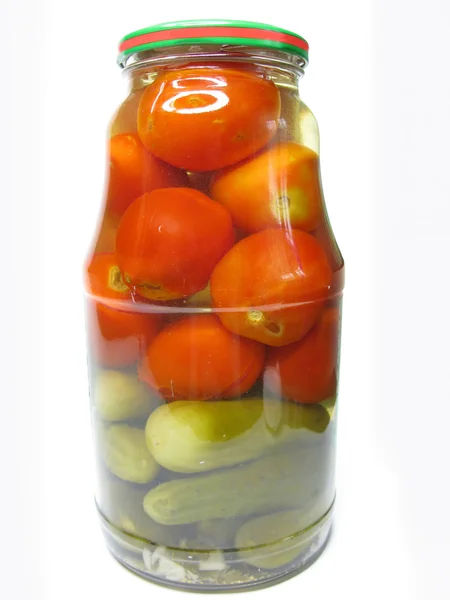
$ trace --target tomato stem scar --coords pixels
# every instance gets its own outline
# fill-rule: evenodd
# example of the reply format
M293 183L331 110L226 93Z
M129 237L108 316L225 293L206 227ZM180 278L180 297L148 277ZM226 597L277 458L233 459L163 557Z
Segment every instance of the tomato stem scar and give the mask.
M114 265L109 269L108 276L108 287L116 291L121 292L125 292L129 290L125 284L118 266Z
M261 325L271 333L278 336L282 333L282 329L279 324L268 319L264 312L257 310L252 310L247 313L247 319L250 325L255 326Z

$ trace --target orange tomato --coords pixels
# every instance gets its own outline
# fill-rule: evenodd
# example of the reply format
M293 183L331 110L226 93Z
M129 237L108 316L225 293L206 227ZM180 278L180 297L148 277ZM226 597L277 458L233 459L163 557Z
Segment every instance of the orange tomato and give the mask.
M138 131L143 144L151 153L175 166L192 171L211 171L233 164L249 156L266 145L276 132L280 111L280 95L274 83L248 71L221 68L213 69L200 67L162 73L145 91L140 102L138 116Z
M109 299L125 300L131 298L130 290L123 280L121 272L117 264L113 253L102 253L93 255L87 267L86 288L89 293L100 298Z
M207 284L214 266L232 245L234 240L234 234L231 217L223 207L198 191L187 188L173 188L156 190L139 198L127 209L120 222L116 238L116 258L126 283L138 294L151 300L164 301L191 295L203 289Z
M131 202L144 193L159 188L186 186L188 181L186 174L154 157L146 151L137 134L132 133L116 134L110 139L109 148L110 166L107 205L110 212L117 215L122 215Z
M211 197L218 201L228 209L236 226L246 232L256 232L260 230L275 227L297 228L307 231L314 229L318 224L322 208L322 193L320 179L318 155L310 149L292 142L276 145L258 156L236 166L231 167L215 175L211 184Z
M97 234L95 242L95 254L113 252L115 245L115 238L119 220L117 216L106 212L104 215Z
M130 290L124 283L113 253L94 255L87 269L87 290L92 296L88 303L87 310L87 319L92 355L102 366L111 368L128 366L138 361L143 352L160 328L160 317L156 315L127 311L125 306L114 301L132 301Z
M326 213L325 213L318 226L313 232L311 232L321 245L327 255L329 263L334 273L344 267L344 262Z
M137 133L137 115L139 103L144 91L142 88L132 92L120 106L114 116L111 125L111 136L123 133Z
M345 273L344 262L326 213L325 211L318 227L312 233L324 250L333 273L333 277L330 291L331 295L338 295L343 291L345 279Z
M294 401L308 404L322 401L336 394L337 380L340 316L339 308L329 308L322 313L318 321L311 331L300 341L281 348L271 348L268 353L264 380L270 389Z
M142 357L148 344L158 333L160 320L157 315L123 311L97 302L95 311L91 311L88 317L89 335L92 342L92 355L103 367L112 368L126 367L135 363Z
M161 331L149 346L146 356L140 370L140 377L167 399L187 399L204 400L215 397L227 398L246 393L254 383L262 370L265 355L264 346L256 342L234 335L224 328L217 317L210 315L197 315L184 318L169 325Z
M325 253L313 236L300 230L285 231L280 229L267 229L243 239L234 246L215 267L210 280L211 293L214 306L229 310L218 313L222 322L230 331L272 346L282 346L301 339L314 324L328 295L332 276Z

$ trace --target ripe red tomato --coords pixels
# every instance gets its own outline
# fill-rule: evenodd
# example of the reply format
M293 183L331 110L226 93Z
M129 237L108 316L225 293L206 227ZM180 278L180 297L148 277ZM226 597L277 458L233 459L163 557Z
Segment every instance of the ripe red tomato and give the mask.
M160 301L175 299L191 295L203 289L207 284L214 266L232 245L234 240L234 234L231 217L223 207L200 192L189 188L171 188L156 190L137 199L127 210L120 221L116 238L116 257L126 283L138 294L149 299Z
M117 215L122 215L131 202L146 192L159 188L185 186L188 181L186 174L179 170L157 159L146 151L137 134L132 133L116 134L110 139L109 148L110 166L107 205L110 212Z
M123 311L101 303L96 303L94 309L88 307L88 318L89 336L92 342L91 349L94 359L104 367L113 368L125 367L138 362L148 344L158 332L160 320L157 315Z
M140 377L168 400L183 399L204 400L215 397L227 398L240 395L249 390L261 372L264 361L264 346L256 342L234 335L224 328L217 317L210 314L189 316L167 326L160 332L150 345L140 370Z
M137 133L137 115L139 103L145 89L141 89L132 91L126 99L120 106L115 114L111 124L111 136L124 133Z
M328 308L321 315L318 321L311 331L300 341L280 348L271 348L267 356L265 376L264 381L270 389L294 401L310 404L322 401L336 394L338 361L340 317L340 312L338 308Z
M211 184L211 197L218 201L228 209L236 226L246 232L254 232L264 229L275 227L295 228L310 231L318 225L322 209L322 194L319 167L319 157L313 150L289 141L275 146L253 158L216 174Z
M161 320L158 315L134 312L127 310L127 306L116 301L131 301L131 292L123 281L120 271L115 261L114 254L96 254L90 262L87 272L87 290L91 297L88 301L87 310L87 321L93 357L103 366L111 368L127 366L137 362L150 342L155 336L159 329Z
M345 273L344 262L340 250L338 246L325 210L318 227L311 233L319 243L327 256L328 262L333 272L333 277L330 290L331 296L337 296L343 291L345 279Z
M140 102L138 116L138 133L145 147L157 157L175 166L193 171L211 171L233 164L249 156L266 145L276 132L280 111L280 98L278 90L274 83L249 71L243 71L226 68L215 69L198 67L162 73L145 91Z
M121 272L118 266L113 253L102 253L93 255L87 266L86 289L92 295L106 300L110 299L125 300L131 298L130 290L123 280Z
M321 245L327 255L329 263L333 271L334 272L339 271L344 266L344 262L335 238L330 224L327 215L324 215L316 229L312 232L311 232Z
M267 229L243 239L234 246L215 267L210 282L214 307L230 309L219 313L220 320L230 331L272 346L282 346L301 339L313 325L319 314L328 295L332 276L325 253L312 235L299 230Z
M99 225L95 241L95 254L109 253L114 252L116 232L120 218L105 211L102 221Z

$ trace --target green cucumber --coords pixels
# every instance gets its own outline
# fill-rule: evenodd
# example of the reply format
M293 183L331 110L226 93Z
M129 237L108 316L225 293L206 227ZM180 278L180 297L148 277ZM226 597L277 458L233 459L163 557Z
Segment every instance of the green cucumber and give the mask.
M313 448L295 448L293 452L285 452L262 458L243 466L189 478L174 480L160 484L148 492L144 499L144 509L151 518L158 523L170 525L191 523L209 519L222 519L267 513L279 510L307 507L324 501L330 505L334 494L331 467L332 453L327 446L317 446Z
M328 427L330 419L327 410L319 405L302 405L276 400L263 400L258 398L240 400L224 401L178 401L161 406L150 415L146 428L146 443L152 455L158 463L167 469L181 473L198 473L233 465L257 458L291 442L318 438Z

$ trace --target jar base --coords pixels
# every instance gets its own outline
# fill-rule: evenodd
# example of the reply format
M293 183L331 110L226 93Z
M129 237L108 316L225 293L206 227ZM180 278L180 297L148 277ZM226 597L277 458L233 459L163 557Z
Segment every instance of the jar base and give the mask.
M279 542L269 547L240 550L210 551L197 551L186 549L167 548L141 540L116 528L100 514L102 528L108 549L114 558L124 567L140 577L154 583L167 587L196 592L225 592L266 587L279 583L296 575L311 566L324 550L330 536L333 513L332 508L313 526L287 540L282 540L282 549ZM267 563L283 554L293 560L282 561L282 565L275 568L267 568ZM243 555L247 556L249 562L243 559Z

